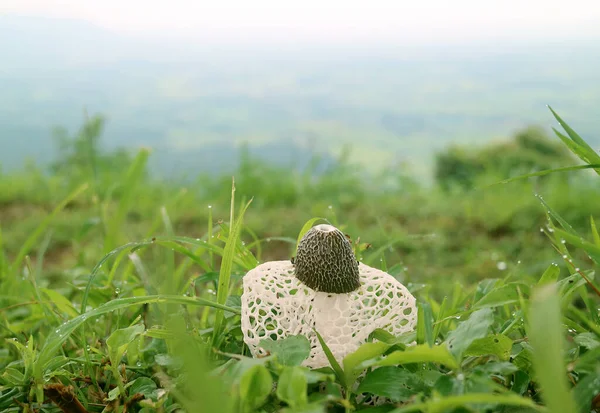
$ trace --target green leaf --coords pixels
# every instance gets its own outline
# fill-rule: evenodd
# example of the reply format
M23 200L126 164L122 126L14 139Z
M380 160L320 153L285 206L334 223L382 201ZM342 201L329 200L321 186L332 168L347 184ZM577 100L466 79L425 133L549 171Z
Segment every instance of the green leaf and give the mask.
M556 292L556 287L553 283L541 287L534 291L530 308L528 331L529 341L533 348L533 359L537 380L542 390L542 397L548 407L549 413L576 413L576 408L574 402L569 392L563 354L564 354L564 340L560 310L560 300Z
M303 237L312 227L315 223L319 221L323 221L329 223L328 219L318 217L314 217L310 219L309 219L303 226L300 231L297 239L295 251L297 251L298 246L300 242Z
M388 350L392 345L382 342L369 342L363 344L354 352L346 356L343 361L344 369L346 376L346 383L350 384L355 382L357 378L364 369L362 368L361 364L367 360L380 356Z
M25 379L25 375L17 369L10 367L4 369L4 371L0 377L5 381L13 386L23 386L27 384L27 380Z
M144 332L144 325L138 325L116 330L112 333L106 341L109 353L109 357L113 366L117 366L120 362L128 345L138 336Z
M424 363L429 362L442 364L452 369L458 368L458 364L455 359L444 345L430 347L427 345L417 345L415 346L409 347L404 351L396 351L391 353L383 358L365 362L363 366L367 367L376 366L391 366L415 363Z
M504 361L509 360L511 354L511 350L513 342L509 337L501 334L496 334L481 338L473 341L465 351L464 356L480 356L493 355Z
M156 393L157 387L155 382L151 378L147 377L139 377L130 383L129 391L130 395L138 394L142 394L146 398L150 398L156 401L157 397Z
M240 397L247 412L252 412L256 409L262 406L271 392L273 383L270 373L264 365L258 364L247 370L241 378L239 387Z
M486 376L495 375L499 375L506 376L515 373L518 369L515 365L509 362L505 361L496 362L498 361L492 361L487 363L480 365L473 369L473 372L481 373Z
M560 268L559 266L555 264L551 264L545 271L542 275L538 283L538 285L548 284L556 282L560 273Z
M477 309L490 308L501 306L518 302L519 297L516 285L510 284L494 289L474 304L473 308Z
M72 304L70 300L65 297L58 292L54 290L43 288L39 289L47 296L49 300L53 302L59 310L70 317L77 317L79 314Z
M586 332L578 335L573 338L576 344L589 350L596 348L600 346L600 342L595 334L590 332Z
M424 411L433 413L449 411L462 406L481 404L488 404L512 406L518 406L531 408L538 411L543 411L542 406L537 405L530 399L509 393L505 394L477 393L468 393L468 394L438 398L433 399L423 403L417 403L393 410L391 413L403 413Z
M280 340L264 339L260 341L259 346L268 351L272 354L277 356L277 360L282 364L288 366L299 366L310 354L310 342L304 335L298 335L294 336L289 336Z
M471 344L475 340L486 336L493 322L493 314L492 310L488 308L484 308L473 312L467 320L460 323L458 327L449 333L448 338L446 342L448 347L457 360L461 360L464 352Z
M578 381L577 385L573 388L572 393L577 406L579 407L578 412L581 413L586 413L590 412L593 400L600 392L600 375L596 374L590 374L592 375L587 375Z
M367 393L388 398L395 402L403 401L414 395L426 389L423 384L414 373L403 368L391 366L377 368L369 373L361 382L356 393Z
M276 393L278 398L286 403L294 409L301 407L307 404L307 380L304 370L298 367L285 367L279 377Z
M524 395L528 388L531 381L530 375L521 370L517 370L514 375L514 381L511 390L517 394Z

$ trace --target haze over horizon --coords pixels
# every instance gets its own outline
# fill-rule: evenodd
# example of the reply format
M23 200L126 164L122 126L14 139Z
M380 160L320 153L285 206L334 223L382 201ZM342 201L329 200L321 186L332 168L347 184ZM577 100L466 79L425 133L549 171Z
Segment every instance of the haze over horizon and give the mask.
M391 0L355 1L332 0L324 2L316 0L294 1L258 0L247 2L240 0L227 0L209 3L180 0L165 2L137 0L108 0L101 2L86 0L4 0L0 10L1 14L15 14L83 20L118 33L148 36L177 37L192 40L243 42L285 42L306 41L315 43L378 42L398 42L406 44L426 44L501 40L508 41L538 41L574 38L595 38L600 36L600 3L586 0L573 0L565 7L564 2L556 0L533 0L525 2L516 0L500 1L457 0L452 2L441 0L427 0L419 2L404 2Z

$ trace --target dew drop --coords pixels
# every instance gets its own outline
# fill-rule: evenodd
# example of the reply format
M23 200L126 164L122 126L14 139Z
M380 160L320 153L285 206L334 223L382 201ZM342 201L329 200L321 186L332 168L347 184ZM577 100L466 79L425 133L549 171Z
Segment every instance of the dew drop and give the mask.
M502 261L499 261L497 264L497 269L501 271L503 271L507 269L507 265L506 262Z
M329 205L328 208L329 209L331 210L333 207L332 205Z
M212 209L212 205L208 205L208 208L211 209Z

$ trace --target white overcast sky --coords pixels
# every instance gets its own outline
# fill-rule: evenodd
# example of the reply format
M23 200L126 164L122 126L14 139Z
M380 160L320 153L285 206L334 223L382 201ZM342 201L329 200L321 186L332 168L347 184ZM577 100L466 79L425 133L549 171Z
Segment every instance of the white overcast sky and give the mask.
M384 39L407 38L425 41L451 39L473 39L491 37L521 38L525 36L536 38L573 36L582 37L598 36L600 32L600 0L382 0L213 0L209 1L172 0L0 0L0 12L14 14L30 14L81 19L115 31L145 34L200 36L206 35L251 36L267 37L282 35L321 40Z

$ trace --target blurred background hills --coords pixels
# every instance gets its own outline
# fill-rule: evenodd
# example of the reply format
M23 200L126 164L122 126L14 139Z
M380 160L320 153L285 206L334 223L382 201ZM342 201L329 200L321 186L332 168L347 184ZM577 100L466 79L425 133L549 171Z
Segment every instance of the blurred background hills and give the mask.
M553 123L545 104L552 104L591 144L599 144L597 106L600 96L600 49L592 36L574 41L552 37L438 42L398 41L375 42L346 40L342 42L209 40L162 33L133 33L105 28L83 19L6 14L0 16L0 166L6 171L21 167L27 159L47 165L59 156L55 138L57 126L74 132L84 121L84 113L102 115L106 120L102 143L107 149L149 147L154 149L150 165L154 174L172 177L206 172L216 174L233 171L239 160L240 148L247 142L247 150L256 157L281 165L305 165L315 154L332 161L350 146L350 159L372 172L406 163L416 175L431 176L433 154L451 144L484 144L508 139L527 126L538 125L547 130Z

